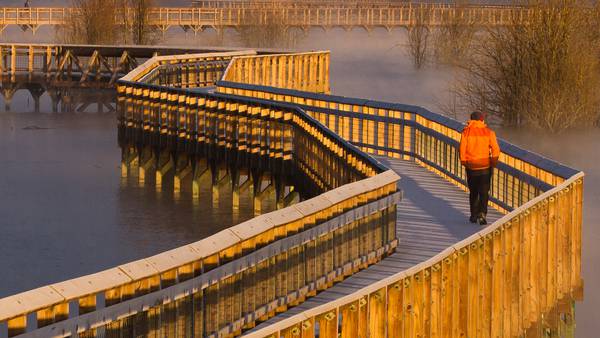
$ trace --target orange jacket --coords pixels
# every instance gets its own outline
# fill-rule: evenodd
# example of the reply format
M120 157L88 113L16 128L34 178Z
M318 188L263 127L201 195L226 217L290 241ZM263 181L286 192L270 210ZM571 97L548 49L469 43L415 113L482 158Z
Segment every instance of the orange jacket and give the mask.
M467 169L476 170L481 170L496 166L500 153L500 149L497 141L495 132L486 126L485 121L474 120L470 120L466 128L463 130L460 145L460 156L461 162Z

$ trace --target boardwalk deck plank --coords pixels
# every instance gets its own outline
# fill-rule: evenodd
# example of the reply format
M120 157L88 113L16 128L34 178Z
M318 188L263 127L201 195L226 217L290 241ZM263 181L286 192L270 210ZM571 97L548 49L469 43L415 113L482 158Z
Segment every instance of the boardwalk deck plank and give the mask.
M397 172L401 177L400 187L404 192L404 198L398 206L397 217L397 233L400 243L395 253L382 261L363 270L301 304L262 323L251 331L257 330L288 317L357 291L362 288L377 281L409 268L432 257L457 242L482 229L479 225L469 223L468 219L469 213L468 196L465 192L413 162L379 157L380 161ZM502 215L491 208L487 219L490 224Z

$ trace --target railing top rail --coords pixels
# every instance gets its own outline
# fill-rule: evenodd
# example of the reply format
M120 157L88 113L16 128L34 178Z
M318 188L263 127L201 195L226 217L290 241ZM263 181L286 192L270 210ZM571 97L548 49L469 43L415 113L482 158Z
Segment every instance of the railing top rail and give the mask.
M255 331L242 335L246 338L260 338L265 337L294 325L310 318L316 315L329 311L357 300L387 286L395 283L417 272L434 265L455 252L475 242L496 231L501 227L535 205L556 194L573 184L585 176L584 172L577 172L559 185L549 190L520 206L496 221L491 225L459 242L456 243L429 259L402 271L371 284L355 292L336 299L294 315Z
M296 56L307 55L324 54L329 54L330 52L331 51L321 50L315 50L317 51L301 52L294 52L282 53L275 55L268 55L270 54L262 55L245 55L236 57L235 59L260 58L278 56L284 57L285 56Z
M275 94L293 96L318 101L335 102L339 104L359 106L378 109L400 111L413 113L421 116L429 120L440 124L460 133L464 129L465 124L449 117L436 113L430 111L422 107L410 105L363 99L301 91L297 90L272 87L223 81L218 81L216 86L221 86L234 88L265 91ZM565 179L569 178L578 172L577 170L533 152L519 147L501 139L498 141L504 153L522 160Z

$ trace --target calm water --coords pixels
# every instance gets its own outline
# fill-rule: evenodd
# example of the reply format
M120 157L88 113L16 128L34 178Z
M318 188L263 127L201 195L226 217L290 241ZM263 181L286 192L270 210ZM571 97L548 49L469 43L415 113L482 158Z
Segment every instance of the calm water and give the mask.
M89 108L87 113L50 113L49 100L42 99L41 113L31 113L33 105L26 91L19 91L12 103L12 112L0 111L0 208L0 271L4 272L0 280L0 298L11 294L90 273L162 252L203 238L253 216L249 195L241 195L239 215L233 216L230 198L221 198L217 207L213 209L210 184L202 187L200 203L192 203L190 189L185 188L180 198L175 200L167 182L161 193L157 193L150 177L146 185L139 187L136 176L123 180L120 171L121 151L118 146L116 113L100 114ZM265 210L272 209L272 201L267 201Z
M3 235L0 239L0 268L8 272L0 284L0 296L55 281L96 271L112 265L145 256L195 240L209 232L207 228L220 227L218 211L201 212L185 201L175 202L168 196L158 196L122 183L119 178L120 153L116 143L116 122L112 115L60 115L13 113L0 113L0 225ZM414 70L403 49L404 32L376 30L370 34L359 30L348 32L337 30L331 32L311 31L297 48L305 50L332 50L332 91L337 94L421 105L436 112L448 98L448 86L454 75L452 70L433 66L419 71ZM585 281L584 301L576 305L576 337L596 337L600 324L600 293L595 289L600 283L600 269L593 269L600 260L600 179L600 162L596 152L600 144L600 130L574 131L555 137L535 134L527 131L501 130L500 135L515 143L585 171L586 175L583 240L583 274ZM214 45L214 37L210 32L196 37L173 31L167 37L167 44ZM15 32L12 37L5 33L3 39L13 41L17 39L42 41L52 39L51 30L33 37L28 33ZM56 129L24 130L20 128L34 124Z

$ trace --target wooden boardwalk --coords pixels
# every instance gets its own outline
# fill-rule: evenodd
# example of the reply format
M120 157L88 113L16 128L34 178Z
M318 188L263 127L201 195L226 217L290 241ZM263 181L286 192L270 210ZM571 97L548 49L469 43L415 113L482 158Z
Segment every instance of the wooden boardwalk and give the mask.
M264 327L291 316L355 292L375 282L423 262L456 243L482 229L479 225L468 223L469 211L468 197L465 192L413 162L382 157L377 157L380 161L397 172L401 177L400 186L404 193L404 198L398 206L397 233L400 243L395 254L366 269L361 271L303 303L262 323L250 332ZM490 224L502 216L499 212L490 208L488 218Z

